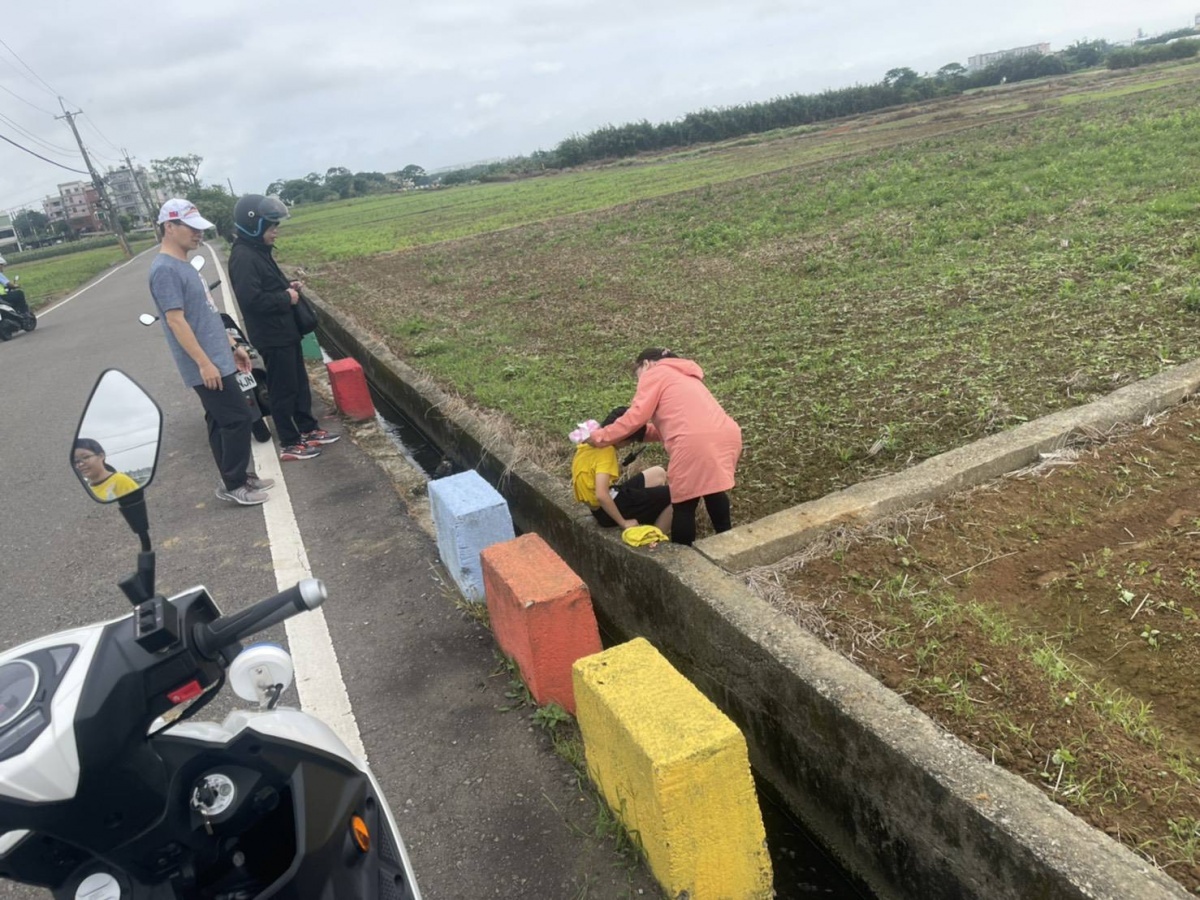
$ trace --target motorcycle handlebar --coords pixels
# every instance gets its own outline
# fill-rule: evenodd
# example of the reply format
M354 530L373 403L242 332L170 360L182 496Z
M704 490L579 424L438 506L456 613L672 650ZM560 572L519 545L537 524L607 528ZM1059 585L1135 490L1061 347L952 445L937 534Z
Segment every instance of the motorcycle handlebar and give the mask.
M246 609L234 614L220 617L210 623L199 623L193 629L193 642L198 652L209 660L216 660L223 650L254 634L281 622L298 613L314 610L328 597L323 581L309 578L273 596L257 602Z

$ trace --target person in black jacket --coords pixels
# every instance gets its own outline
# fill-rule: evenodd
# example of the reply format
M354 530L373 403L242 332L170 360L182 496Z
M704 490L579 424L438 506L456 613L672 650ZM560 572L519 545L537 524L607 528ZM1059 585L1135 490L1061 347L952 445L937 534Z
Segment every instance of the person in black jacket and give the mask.
M270 407L281 449L281 460L311 459L321 454L318 445L335 443L341 436L321 429L311 412L312 397L301 346L302 335L296 325L293 307L298 304L302 282L288 280L272 257L279 221L289 216L286 206L277 198L246 194L237 201L234 212L236 235L229 261L229 271L232 287L243 316L249 340L257 348L264 362Z

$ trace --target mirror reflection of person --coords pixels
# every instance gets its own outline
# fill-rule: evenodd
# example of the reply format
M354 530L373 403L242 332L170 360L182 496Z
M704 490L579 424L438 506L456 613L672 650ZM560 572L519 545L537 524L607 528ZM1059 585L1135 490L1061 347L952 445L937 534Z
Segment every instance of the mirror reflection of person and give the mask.
M128 475L118 471L106 462L106 456L102 446L95 440L79 437L74 443L72 456L74 466L96 497L103 501L112 501L139 489L139 485Z

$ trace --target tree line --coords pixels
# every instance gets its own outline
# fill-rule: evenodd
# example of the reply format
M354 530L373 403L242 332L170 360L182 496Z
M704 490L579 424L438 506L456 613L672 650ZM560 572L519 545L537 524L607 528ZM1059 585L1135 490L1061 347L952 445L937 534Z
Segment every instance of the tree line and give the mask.
M264 193L277 195L289 205L315 203L414 188L446 186L471 182L509 180L600 161L741 137L746 135L802 126L956 94L979 88L1067 74L1089 68L1125 69L1162 61L1195 57L1200 49L1195 30L1187 28L1142 40L1131 46L1117 46L1103 40L1079 41L1056 53L1018 55L971 72L955 61L922 76L909 67L892 68L877 83L827 90L813 94L793 94L766 101L695 111L676 120L654 124L647 120L616 126L607 124L587 134L567 136L553 150L460 168L433 177L415 164L391 173L353 172L344 167L330 167L324 175L313 172L302 178L279 179L266 186ZM219 184L205 186L198 176L202 158L193 154L150 161L154 187L192 200L217 227L219 233L232 240L234 196ZM43 214L26 210L15 217L14 225L25 235L48 227Z
M523 172L540 168L560 168L655 151L732 139L754 133L802 126L991 86L1065 74L1102 65L1112 68L1126 68L1169 59L1181 59L1196 56L1200 41L1187 39L1165 44L1162 36L1131 47L1117 47L1103 40L1079 41L1058 53L1017 55L972 72L958 63L948 63L935 73L922 75L907 67L890 69L880 82L827 90L814 94L794 94L766 101L692 112L677 120L654 124L644 120L619 126L607 125L586 134L569 136L551 151L492 165L484 173L484 177ZM1190 28L1175 36L1195 35ZM450 172L442 181L450 183Z

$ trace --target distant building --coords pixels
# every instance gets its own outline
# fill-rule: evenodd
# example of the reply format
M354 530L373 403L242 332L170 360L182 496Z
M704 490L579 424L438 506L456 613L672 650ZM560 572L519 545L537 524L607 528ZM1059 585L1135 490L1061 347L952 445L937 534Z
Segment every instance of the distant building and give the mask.
M7 214L0 214L0 256L5 251L20 250L20 244L13 226L11 217Z
M977 71L1004 60L1027 55L1045 55L1050 53L1050 44L1045 42L1037 44L977 55L968 58L968 71Z
M110 200L118 213L139 221L149 219L151 211L146 207L142 188L146 183L146 173L144 167L131 170L128 166L110 170L104 177Z
M43 201L43 209L48 219L53 223L65 222L71 231L77 234L103 231L105 228L99 212L99 194L90 182L78 181L58 185L59 197L46 197Z

